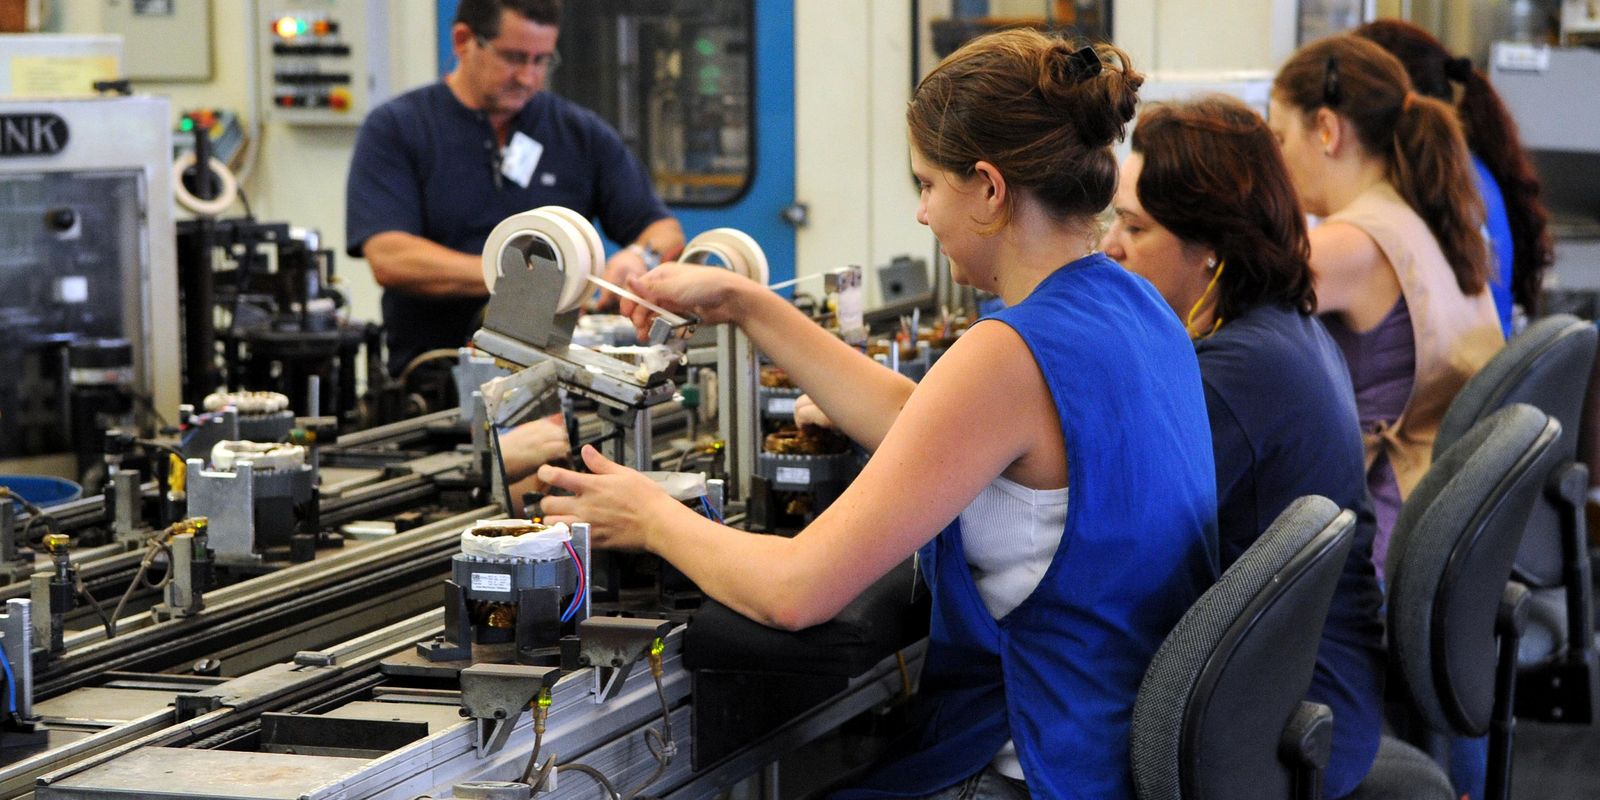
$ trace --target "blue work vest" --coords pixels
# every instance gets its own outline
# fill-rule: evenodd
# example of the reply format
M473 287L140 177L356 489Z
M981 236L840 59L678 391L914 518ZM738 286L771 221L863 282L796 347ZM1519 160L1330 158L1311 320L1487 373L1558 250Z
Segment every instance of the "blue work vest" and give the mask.
M952 785L983 769L1007 740L1014 740L1030 792L1036 797L1133 800L1128 734L1135 697L1148 663L1170 629L1216 577L1215 478L1208 420L1194 348L1169 307L1149 284L1098 253L1071 262L1048 277L1022 303L987 317L1013 327L1032 351L1054 399L1065 440L1069 480L1068 513L1061 542L1038 588L1014 610L996 621L982 602L965 556L959 518L919 551L919 563L933 592L929 647L919 694L923 723L869 783L839 794L845 798L924 796Z

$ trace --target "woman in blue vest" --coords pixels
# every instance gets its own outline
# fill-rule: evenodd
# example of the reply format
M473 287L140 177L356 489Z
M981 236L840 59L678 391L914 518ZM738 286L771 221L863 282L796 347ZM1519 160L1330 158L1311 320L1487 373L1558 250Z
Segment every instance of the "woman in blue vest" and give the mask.
M539 476L576 496L543 501L550 519L588 521L600 547L645 549L669 559L710 596L765 624L796 630L828 620L877 578L915 552L933 592L928 656L920 685L921 727L852 797L972 797L1133 798L1128 739L1132 704L1149 660L1169 629L1215 577L1215 482L1205 405L1194 350L1155 288L1094 250L1096 214L1108 205L1116 185L1115 143L1133 114L1141 77L1114 46L1082 46L1020 29L980 37L949 56L920 83L908 108L912 170L922 191L916 219L934 232L959 283L997 293L1008 308L975 324L916 386L840 342L767 289L722 270L680 265L664 266L632 284L647 300L738 326L847 434L874 452L857 481L812 524L792 539L743 533L702 519L639 476L585 449L588 476L545 466Z
M1105 253L1151 281L1190 331L1200 363L1215 452L1221 566L1229 567L1297 497L1317 493L1359 513L1355 537L1324 625L1309 697L1333 710L1333 747L1324 782L1326 797L1339 798L1353 792L1371 767L1378 748L1382 718L1385 659L1382 595L1370 557L1376 526L1366 488L1363 446L1352 387L1340 349L1313 313L1316 306L1306 225L1276 141L1262 117L1236 99L1214 96L1184 103L1153 105L1142 110L1113 204L1114 222L1104 241Z

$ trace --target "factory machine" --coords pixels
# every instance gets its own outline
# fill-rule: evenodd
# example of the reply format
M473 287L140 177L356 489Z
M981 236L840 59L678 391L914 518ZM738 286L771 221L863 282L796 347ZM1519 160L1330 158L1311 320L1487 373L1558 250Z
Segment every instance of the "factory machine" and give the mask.
M0 653L9 667L0 737L0 797L356 797L709 796L855 716L907 695L921 658L927 611L913 602L910 564L887 577L832 623L796 635L764 628L706 600L662 564L591 550L586 525L546 526L521 517L498 454L499 432L555 409L566 410L575 443L596 443L622 462L647 470L704 455L708 473L661 475L676 497L710 516L742 525L750 500L731 440L745 441L747 461L765 438L754 352L731 331L696 336L696 320L663 314L647 345L595 344L593 325L578 325L576 307L604 261L592 227L568 211L541 209L508 219L492 234L483 259L493 295L473 348L456 356L459 407L353 434L326 417L299 416L281 393L220 392L179 410L177 437L113 432L98 456L110 476L107 492L48 509L0 505L0 540L37 552L18 556L19 581L0 588ZM737 232L719 231L691 242L686 258L763 279L761 250ZM700 447L697 428L714 416L716 446Z
M120 426L153 429L157 409L176 409L179 333L175 317L153 311L176 307L173 210L170 184L171 142L169 112L165 99L128 97L53 101L0 100L0 335L7 343L0 361L0 472L46 473L77 478L99 462L101 429Z

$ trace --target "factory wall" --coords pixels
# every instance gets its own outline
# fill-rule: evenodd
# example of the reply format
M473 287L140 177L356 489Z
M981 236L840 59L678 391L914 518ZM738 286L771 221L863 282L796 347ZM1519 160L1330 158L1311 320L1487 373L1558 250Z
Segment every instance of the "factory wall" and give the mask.
M344 258L344 184L357 127L266 124L262 130L260 152L244 187L257 217L320 230L325 245L336 251L336 268L353 303L353 315L361 319L380 320L379 291L364 261ZM139 82L135 91L170 98L175 117L182 109L206 106L238 111L248 130L255 119L247 50L255 46L253 35L256 3L248 0L222 0L212 3L212 78L205 82ZM397 91L432 81L437 73L435 13L433 0L391 0L391 82ZM103 33L102 2L73 0L55 3L46 21L48 33Z
M918 73L935 64L927 21L950 13L951 0L797 0L795 6L796 200L809 206L810 222L796 233L797 273L804 276L852 263L867 266L869 303L877 297L874 268L903 253L933 262L935 242L914 219L917 199L908 172L903 110ZM1238 0L1224 4L1177 0L1118 0L1115 9L1116 39L1142 70L1166 73L1271 70L1293 50L1298 3L1293 0ZM338 267L358 318L377 320L379 292L363 262L343 257L344 180L356 128L267 123L245 186L257 216L321 230L325 244L340 253ZM209 82L141 82L138 91L170 97L174 110L205 105L235 109L251 127L255 97L246 49L253 47L254 0L212 2L213 72ZM435 1L391 0L391 82L397 92L432 80L437 73ZM1454 38L1482 39L1485 0L1456 4L1419 0L1377 0L1380 12L1404 4L1416 15L1439 16ZM102 33L104 2L54 2L46 18L47 31L67 33ZM1046 4L1041 0L993 0L992 15L1041 15ZM917 14L919 35L913 35L912 14Z

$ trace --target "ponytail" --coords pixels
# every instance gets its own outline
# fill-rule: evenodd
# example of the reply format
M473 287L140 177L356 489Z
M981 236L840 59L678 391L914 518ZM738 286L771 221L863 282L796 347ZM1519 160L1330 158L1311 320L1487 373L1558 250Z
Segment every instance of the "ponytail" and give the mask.
M1464 82L1464 92L1458 108L1470 150L1479 157L1500 187L1510 227L1514 254L1512 297L1531 317L1537 315L1541 304L1543 275L1554 259L1553 247L1548 228L1548 214L1540 199L1541 185L1533 165L1521 145L1517 127L1482 70L1472 69Z
M1454 109L1441 101L1412 93L1407 94L1395 123L1390 171L1395 188L1432 231L1464 294L1475 295L1484 289L1489 275L1489 254L1482 231L1485 211L1471 172L1470 159Z
M1489 253L1482 229L1485 212L1475 181L1461 123L1454 108L1446 102L1417 94L1403 64L1380 45L1360 36L1345 34L1320 39L1301 48L1283 65L1274 81L1273 96L1308 114L1326 106L1351 123L1365 152L1386 162L1387 176L1399 194L1428 225L1465 295L1477 294L1485 288L1489 273ZM1337 95L1328 92L1331 76L1336 76Z
M1486 75L1466 58L1454 56L1434 35L1409 22L1384 18L1358 27L1351 33L1374 42L1401 60L1417 92L1455 104L1470 152L1479 158L1497 183L1505 203L1514 253L1512 298L1532 315L1538 314L1543 274L1553 260L1547 213L1540 200L1540 184L1532 163L1521 146L1517 128ZM1458 104L1454 87L1463 87Z

